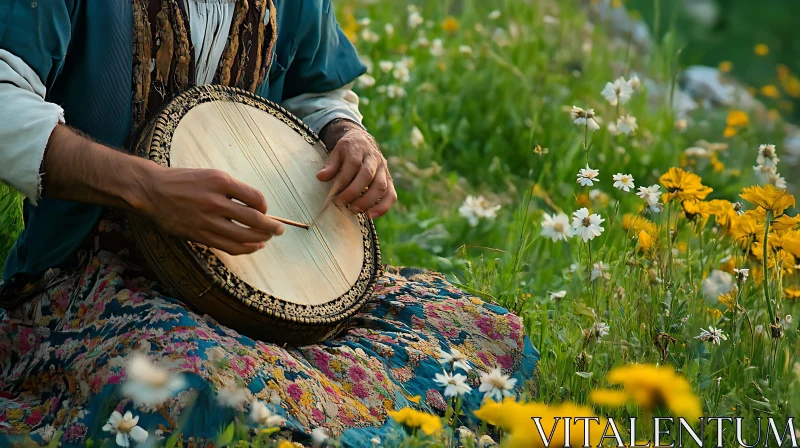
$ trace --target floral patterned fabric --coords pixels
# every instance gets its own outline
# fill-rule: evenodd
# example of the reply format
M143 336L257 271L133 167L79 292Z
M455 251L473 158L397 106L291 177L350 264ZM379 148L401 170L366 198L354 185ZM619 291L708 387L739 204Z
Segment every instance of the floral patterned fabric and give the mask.
M353 319L353 327L335 339L317 345L293 348L253 340L215 322L212 318L192 312L180 302L160 292L158 285L147 278L127 248L116 251L97 245L86 253L80 268L50 281L47 290L12 310L0 310L0 446L7 446L15 435L27 435L43 445L61 430L63 446L83 446L87 437L114 438L101 430L113 410L133 412L152 438L167 437L180 426L188 446L202 446L247 409L253 397L265 401L271 410L285 416L294 440L306 441L312 430L321 426L334 436L344 435L345 446L370 446L369 440L389 430L386 412L410 406L440 413L446 406L442 388L432 380L443 369L437 360L441 351L460 350L475 368L468 374L473 390L463 401L467 416L480 405L479 374L497 367L518 380L515 393L529 392L538 353L524 334L521 319L502 308L466 295L438 275L415 269L387 268L368 305ZM186 387L156 409L136 405L119 391L126 377L125 367L133 353L146 353L155 365L184 374ZM215 398L218 390L234 390L239 384L245 388L239 402L222 405ZM104 221L99 228L104 233L122 231L119 223Z

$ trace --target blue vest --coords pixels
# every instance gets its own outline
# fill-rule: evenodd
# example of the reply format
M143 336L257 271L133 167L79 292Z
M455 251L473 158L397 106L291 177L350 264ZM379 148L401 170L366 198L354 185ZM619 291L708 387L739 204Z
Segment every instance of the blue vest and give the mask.
M121 147L131 131L132 111L132 8L129 0L0 0L0 47L23 59L39 76L47 88L47 100L62 106L65 112L66 123L108 146ZM276 103L304 93L316 93L334 90L351 82L366 71L353 47L337 24L330 0L276 0L278 36L268 77L255 93ZM3 278L8 279L19 273L37 275L52 267L69 267L76 262L75 252L96 224L102 211L98 206L43 197L35 208L26 200L24 204L25 228L5 262Z

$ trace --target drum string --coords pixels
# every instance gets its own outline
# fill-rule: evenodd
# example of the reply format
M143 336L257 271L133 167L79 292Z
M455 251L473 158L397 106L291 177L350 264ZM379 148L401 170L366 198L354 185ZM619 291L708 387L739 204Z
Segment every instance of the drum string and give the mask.
M337 289L331 281L334 277L341 282L340 286L348 286L344 273L316 227L316 225L307 230L314 232L314 236L310 239L300 238L305 249L311 260L321 272L330 272L323 277L333 290ZM306 217L305 221L309 222L310 213L299 198L299 194L292 184L285 181L289 176L277 157L268 140L264 139L260 132L256 132L257 124L247 111L237 107L241 120L255 137L260 141L259 149L265 154L270 161L274 169L280 172L279 177L291 194L291 199L295 204L298 212ZM249 150L254 154L259 151L240 141L240 146L249 162L273 197L277 197L281 203L288 203L287 198L281 194L281 189L274 190L268 187L272 184L266 180L263 175L269 167L259 168L256 157L250 157ZM325 254L322 258L327 258L323 264L318 263L318 259L321 252ZM338 268L339 276L332 268L332 264ZM309 247L309 239L312 247Z
M290 193L291 201L295 203L300 214L305 217L305 221L310 223L314 219L304 203L300 199L300 195L285 169L269 143L260 132L256 132L257 124L245 108L236 108L253 135L261 141L261 148L275 167L281 174L280 178ZM341 287L347 288L351 286L347 280L346 275L337 258L327 243L318 226L313 225L307 230L313 233L313 237L303 241L309 241L317 249L312 251L310 247L306 247L307 251L313 254L322 255L322 260L312 256L312 261L322 272L329 271L339 282ZM264 184L269 185L261 174L264 170L255 169ZM253 158L247 156L248 160L252 166L256 168ZM332 279L327 277L329 284ZM278 193L274 196L282 196ZM322 265L317 261L323 261Z

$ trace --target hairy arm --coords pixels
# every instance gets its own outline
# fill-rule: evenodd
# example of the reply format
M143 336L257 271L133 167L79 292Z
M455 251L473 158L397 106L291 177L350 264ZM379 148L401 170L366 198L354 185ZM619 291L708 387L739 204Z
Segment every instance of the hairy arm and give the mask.
M167 168L146 160L120 152L91 140L65 125L57 125L49 138L43 163L43 196L117 207L146 216L173 235L217 248L234 255L249 253L264 247L264 243L274 235L282 235L284 228L282 224L266 216L267 205L262 193L234 179L220 170Z

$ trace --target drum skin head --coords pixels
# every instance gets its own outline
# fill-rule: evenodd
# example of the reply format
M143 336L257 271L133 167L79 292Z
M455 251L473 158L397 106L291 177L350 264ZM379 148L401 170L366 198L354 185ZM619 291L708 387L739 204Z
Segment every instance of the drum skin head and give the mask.
M329 200L332 183L321 183L315 176L327 161L328 153L318 137L298 119L277 105L239 89L205 85L188 90L171 101L140 134L134 149L136 154L169 167L218 169L261 191L268 203L268 214L311 225L310 229L286 226L284 234L268 241L265 248L252 254L236 256L170 236L141 216L129 215L137 243L161 282L170 292L193 308L249 336L273 342L299 344L315 343L341 329L347 319L357 312L371 292L380 272L380 249L372 221L363 214L356 215L337 207Z

